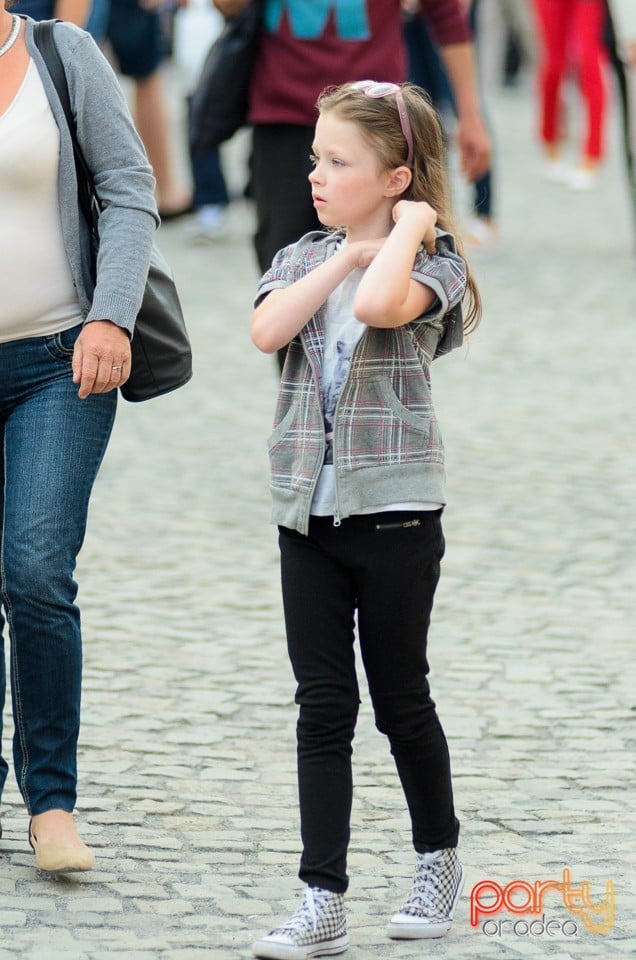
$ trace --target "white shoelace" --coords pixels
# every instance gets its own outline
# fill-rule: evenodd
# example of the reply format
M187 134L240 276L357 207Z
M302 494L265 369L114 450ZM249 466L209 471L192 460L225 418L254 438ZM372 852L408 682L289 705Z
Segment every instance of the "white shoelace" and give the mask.
M308 918L311 923L312 931L315 932L317 928L318 915L316 904L316 899L320 900L322 891L318 892L318 889L307 887L304 893L303 901L297 909L280 930L293 932L306 929Z
M419 855L412 890L404 905L405 908L412 907L419 909L423 908L426 913L431 914L439 909L439 900L438 896L440 887L441 879L437 864L442 858L441 850L436 852Z

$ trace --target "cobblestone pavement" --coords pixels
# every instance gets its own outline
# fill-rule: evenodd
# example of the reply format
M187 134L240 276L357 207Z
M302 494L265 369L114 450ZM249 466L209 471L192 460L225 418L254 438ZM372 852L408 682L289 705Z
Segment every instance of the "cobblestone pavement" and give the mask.
M408 889L412 865L407 818L386 744L375 730L366 695L356 738L351 882L348 905L352 960L409 960L413 958L624 958L636 951L634 811L635 458L633 333L636 307L631 230L620 162L611 160L597 192L577 195L543 183L533 138L530 92L502 92L493 104L499 152L502 238L498 251L475 261L486 308L483 325L465 349L436 363L433 384L447 447L451 500L444 519L448 546L431 635L433 689L450 741L467 885L450 937L440 942L401 943L384 940L384 922ZM139 406L121 404L116 432L94 496L89 533L79 570L85 639L85 665L79 823L97 853L97 869L81 877L50 879L38 873L26 841L26 817L11 779L6 790L0 851L0 960L228 960L248 957L251 940L288 913L298 892L293 686L282 635L275 534L270 526L265 446L277 387L273 360L258 353L248 341L248 319L256 275L250 244L250 213L237 203L225 239L211 246L192 245L186 222L162 227L160 239L180 282L195 349L196 371L191 385L169 397ZM576 886L589 880L591 900L600 902L615 883L615 923L606 935L592 934L555 889L547 892L539 915L556 922L545 932L506 910L470 926L468 893L479 880L561 880L567 867Z

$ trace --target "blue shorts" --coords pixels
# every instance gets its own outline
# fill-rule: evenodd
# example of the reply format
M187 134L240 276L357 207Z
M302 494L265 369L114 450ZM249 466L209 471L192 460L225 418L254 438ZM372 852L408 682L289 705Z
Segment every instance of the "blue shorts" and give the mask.
M13 6L12 13L23 14L28 16L37 21L51 19L55 16L54 11L54 0L19 0Z
M111 0L107 36L118 63L121 74L128 77L140 79L147 78L157 70L163 56L162 33L160 19L157 12L143 10L139 5L138 0Z

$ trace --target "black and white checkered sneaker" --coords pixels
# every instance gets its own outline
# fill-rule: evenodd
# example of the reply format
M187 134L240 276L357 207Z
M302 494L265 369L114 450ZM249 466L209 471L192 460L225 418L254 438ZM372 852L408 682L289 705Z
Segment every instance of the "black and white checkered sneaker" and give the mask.
M252 946L253 956L270 960L306 960L310 958L340 954L346 950L349 944L349 938L346 931L343 895L315 887L306 886L302 903L283 926L275 929L264 937L256 941Z
M398 913L391 918L387 928L388 937L398 939L440 938L447 934L452 924L453 915L464 884L464 873L454 848L449 848L418 855L411 893Z

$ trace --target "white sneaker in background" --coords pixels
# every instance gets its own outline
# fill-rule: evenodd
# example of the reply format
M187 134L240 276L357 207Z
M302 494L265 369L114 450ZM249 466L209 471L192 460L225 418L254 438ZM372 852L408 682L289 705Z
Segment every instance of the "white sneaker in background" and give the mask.
M196 242L205 242L215 240L223 235L226 227L227 215L227 208L225 205L209 204L197 208L194 215L194 219L191 227L192 233L192 239Z
M543 165L543 175L545 180L552 183L561 184L565 184L569 182L572 172L570 165L561 159L547 159Z
M577 191L588 191L594 189L598 184L599 175L597 170L582 167L572 170L568 179L568 184L571 189Z
M467 247L474 252L491 250L497 246L499 239L499 235L493 223L489 219L482 217L473 217L467 223L462 233L464 241Z

